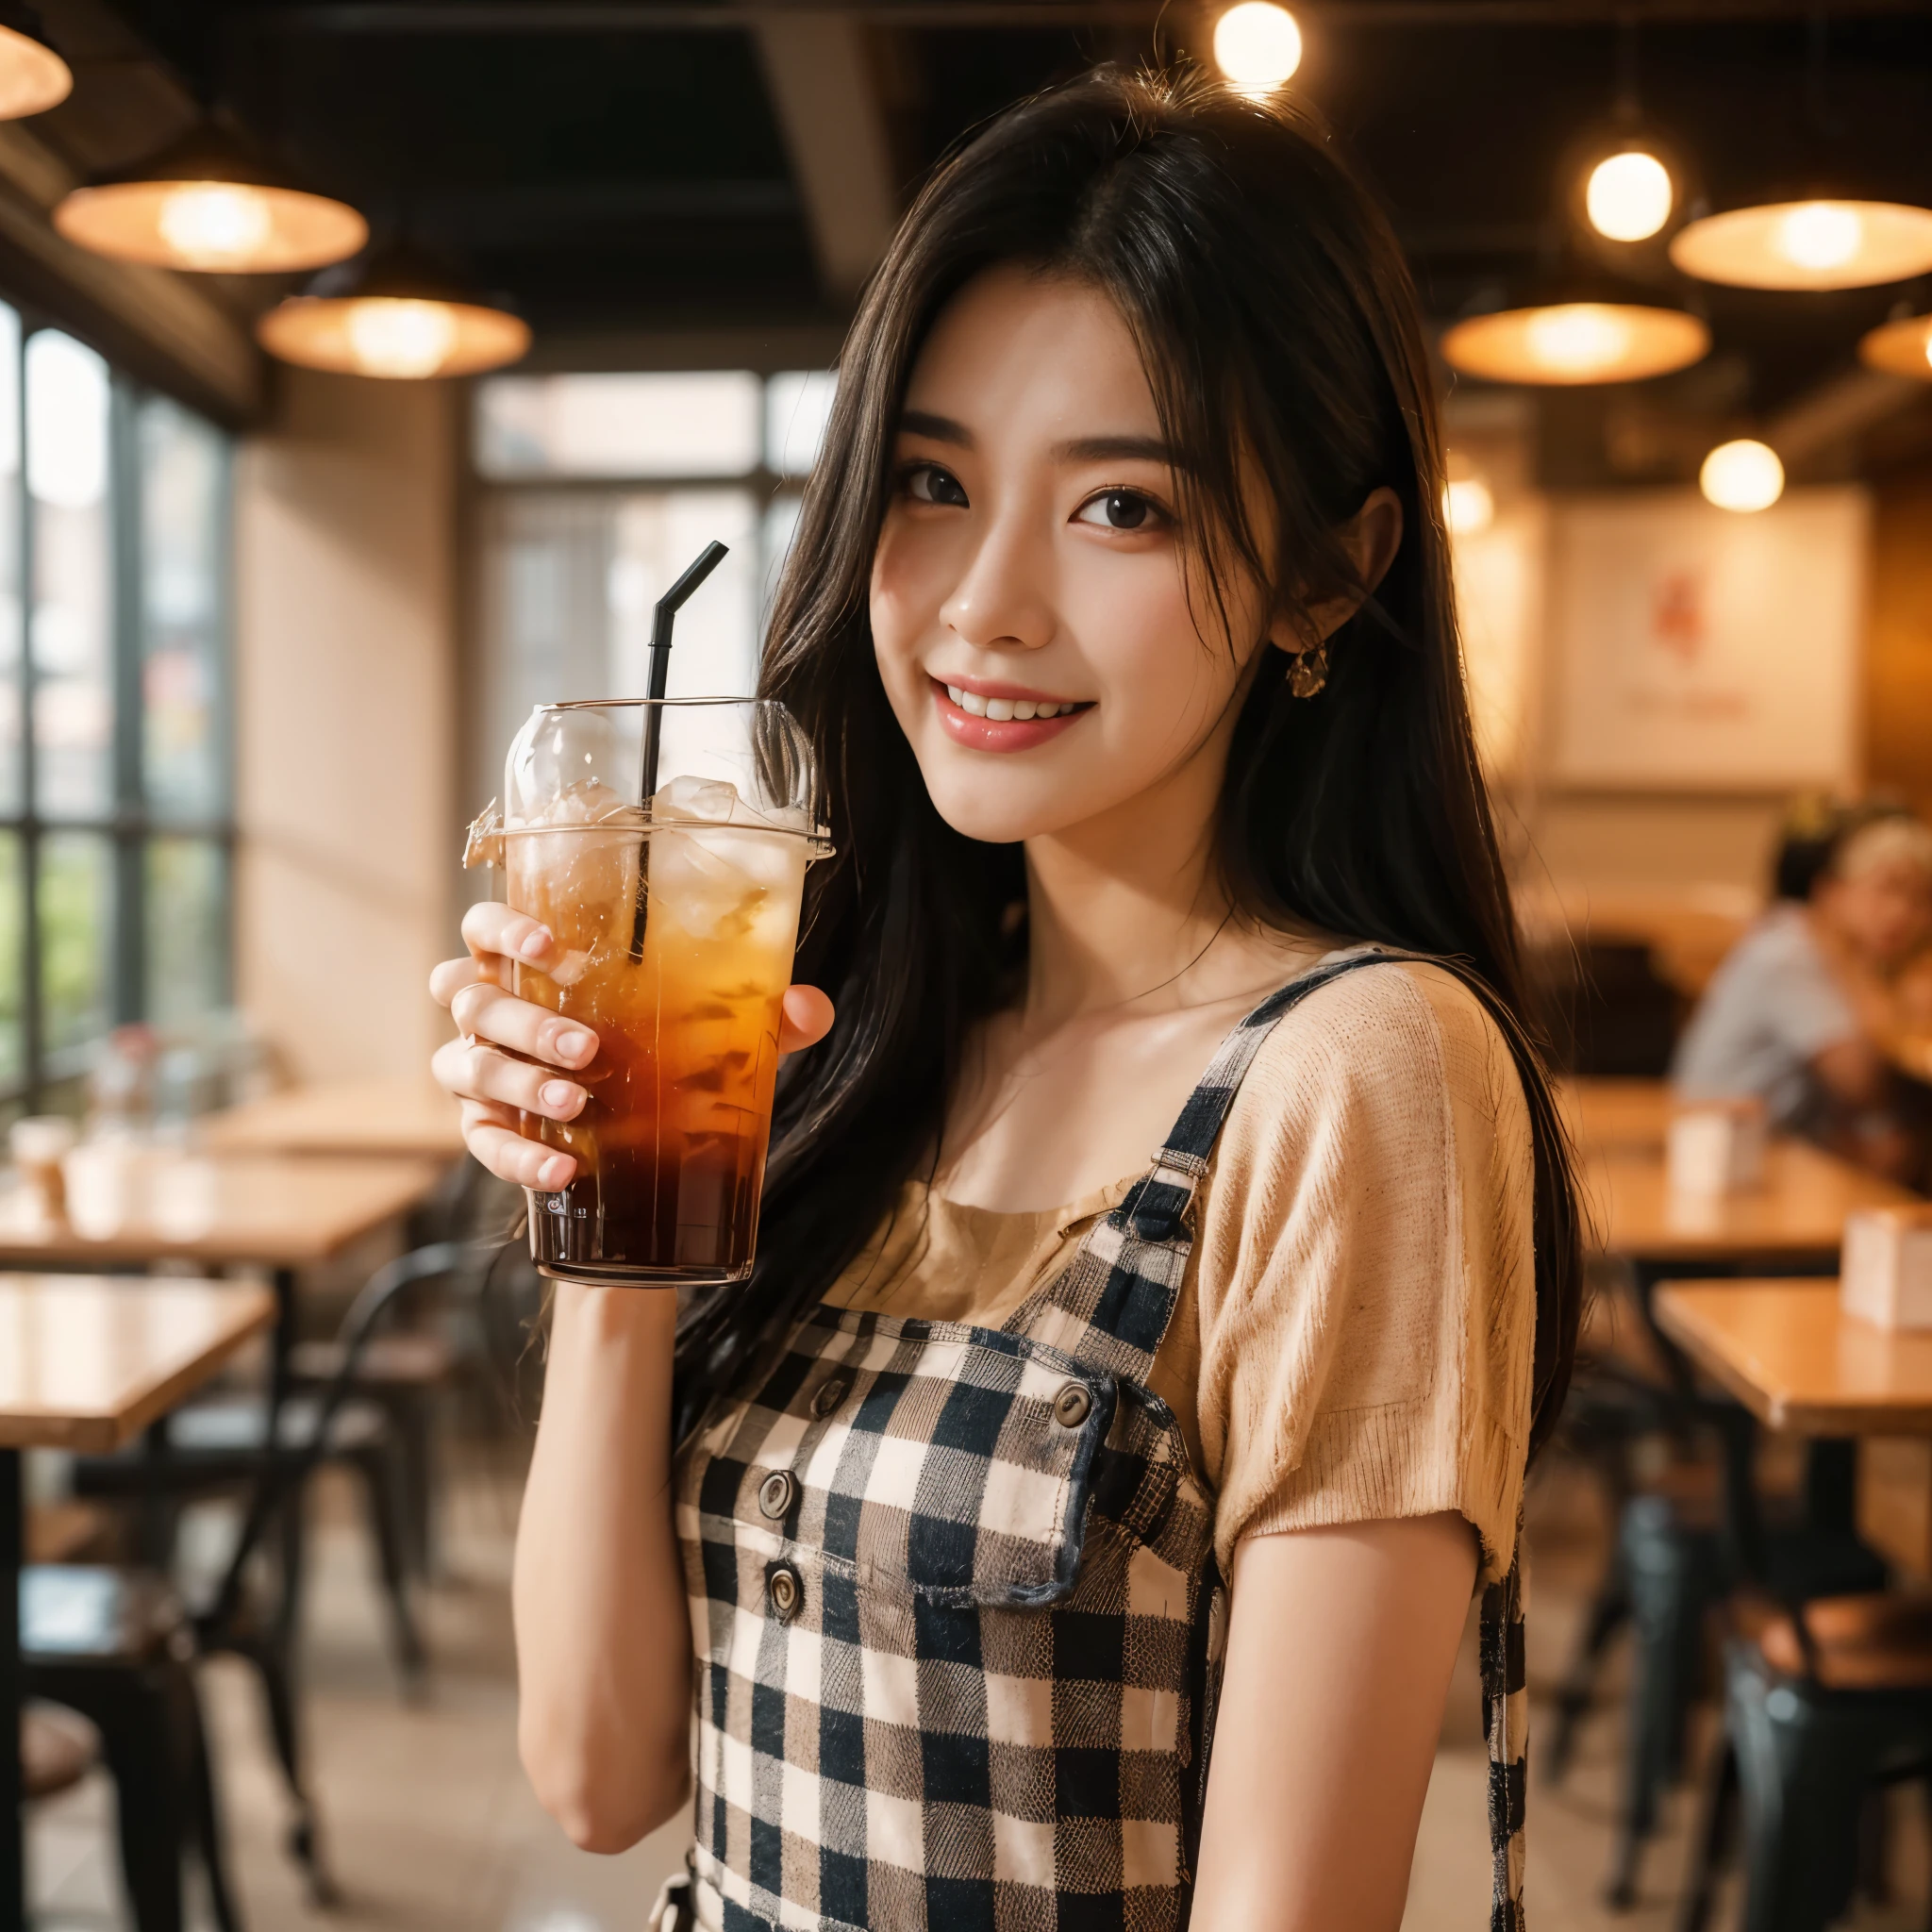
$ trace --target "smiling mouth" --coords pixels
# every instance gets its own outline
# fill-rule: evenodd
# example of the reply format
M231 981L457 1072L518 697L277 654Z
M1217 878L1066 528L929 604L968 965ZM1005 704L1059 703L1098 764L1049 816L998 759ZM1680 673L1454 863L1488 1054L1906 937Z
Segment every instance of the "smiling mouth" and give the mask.
M1041 721L1091 708L1091 702L1054 701L986 696L959 686L946 684L943 688L952 703L969 715L996 723Z

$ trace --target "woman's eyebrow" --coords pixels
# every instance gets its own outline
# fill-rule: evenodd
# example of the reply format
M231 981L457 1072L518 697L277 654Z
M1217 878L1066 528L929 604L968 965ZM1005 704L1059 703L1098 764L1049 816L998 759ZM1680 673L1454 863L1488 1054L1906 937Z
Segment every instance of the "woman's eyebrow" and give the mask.
M1158 437L1128 435L1105 435L1070 440L1054 445L1052 454L1057 461L1080 462L1144 459L1175 468L1179 467L1171 446Z
M922 410L908 409L902 412L898 426L900 431L971 449L975 441L973 435L964 425L944 416Z

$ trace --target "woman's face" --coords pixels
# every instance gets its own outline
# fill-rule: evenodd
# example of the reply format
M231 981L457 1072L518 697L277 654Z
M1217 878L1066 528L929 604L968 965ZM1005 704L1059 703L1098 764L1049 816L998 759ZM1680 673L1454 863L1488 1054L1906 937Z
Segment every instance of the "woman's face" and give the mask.
M941 815L969 838L1002 842L1068 830L1145 792L1202 758L1225 758L1225 729L1267 628L1258 586L1229 586L1230 636L1204 637L1189 603L1175 483L1150 389L1129 329L1106 296L1082 284L997 269L971 283L940 317L913 370L893 453L894 482L873 568L869 608L883 683ZM1215 601L1198 587L1192 604L1208 622Z

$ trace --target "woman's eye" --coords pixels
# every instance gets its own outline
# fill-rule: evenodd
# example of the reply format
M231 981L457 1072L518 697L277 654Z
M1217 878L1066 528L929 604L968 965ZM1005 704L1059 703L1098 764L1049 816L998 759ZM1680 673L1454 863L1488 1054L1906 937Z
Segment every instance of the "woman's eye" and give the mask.
M935 464L922 463L913 466L905 473L903 487L908 496L915 501L949 507L969 507L965 490L951 474Z
M1075 516L1075 521L1124 532L1141 531L1159 526L1164 514L1150 498L1136 490L1115 489L1099 493L1081 506Z

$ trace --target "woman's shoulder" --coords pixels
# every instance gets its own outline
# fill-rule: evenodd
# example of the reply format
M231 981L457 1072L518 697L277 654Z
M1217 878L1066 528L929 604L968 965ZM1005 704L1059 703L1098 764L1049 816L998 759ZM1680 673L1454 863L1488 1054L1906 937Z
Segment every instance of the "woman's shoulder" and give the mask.
M1425 1091L1445 1097L1474 1082L1487 1091L1500 1067L1508 1071L1510 1085L1521 1091L1508 1043L1490 1008L1458 973L1432 959L1370 957L1307 994L1277 1023L1257 1054L1245 1089L1294 1092L1306 1102L1341 1101L1363 1092L1397 1091L1413 1097ZM1324 963L1337 964L1353 956L1345 953Z
M1304 1179L1311 1168L1396 1174L1477 1155L1476 1141L1491 1143L1479 1155L1486 1167L1500 1155L1506 1168L1529 1160L1530 1126L1520 1074L1499 1024L1458 974L1432 961L1391 958L1355 967L1307 994L1277 1022L1257 1053L1227 1116L1215 1163L1224 1182Z

